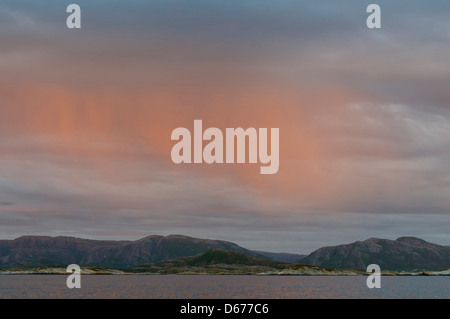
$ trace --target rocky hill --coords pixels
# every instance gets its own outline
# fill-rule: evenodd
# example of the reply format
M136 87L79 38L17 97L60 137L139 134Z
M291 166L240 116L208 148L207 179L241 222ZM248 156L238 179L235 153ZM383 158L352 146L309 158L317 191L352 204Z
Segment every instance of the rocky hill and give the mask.
M186 257L144 265L128 270L137 273L177 274L196 274L200 273L215 274L253 274L284 269L292 266L292 264L280 262L263 257L258 257L246 255L235 251L217 249L213 249L205 253L191 257Z
M430 270L443 270L450 267L450 250L448 246L443 246L427 242L421 239L413 237L402 237L395 240L373 238L363 241L359 241L349 244L320 248L299 261L303 264L325 267L360 269L365 269L370 264L378 264L382 270L407 271Z

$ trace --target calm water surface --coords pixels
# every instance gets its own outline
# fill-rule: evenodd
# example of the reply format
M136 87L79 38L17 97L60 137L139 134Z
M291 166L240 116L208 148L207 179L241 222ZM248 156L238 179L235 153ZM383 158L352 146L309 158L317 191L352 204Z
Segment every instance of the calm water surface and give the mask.
M381 277L382 289L368 289L366 285L367 277L359 276L352 277L288 276L225 276L203 275L192 276L188 275L147 275L81 276L82 289L68 289L66 285L67 276L53 275L0 275L0 298L197 298L326 298L450 298L450 277Z

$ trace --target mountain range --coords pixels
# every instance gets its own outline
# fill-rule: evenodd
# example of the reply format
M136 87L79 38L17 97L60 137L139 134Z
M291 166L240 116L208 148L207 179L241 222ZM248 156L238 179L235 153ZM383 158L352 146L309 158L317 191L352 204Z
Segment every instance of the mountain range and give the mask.
M112 241L94 240L66 237L25 236L12 240L0 240L0 268L25 267L62 266L72 264L77 264L81 266L95 266L115 268L129 268L144 264L200 254L212 249L220 249L234 251L252 256L263 256L230 242L218 240L201 239L178 235L161 236L153 235L134 241Z
M450 267L450 247L430 243L416 237L403 237L393 240L373 238L348 244L321 248L306 256L287 253L275 253L250 250L228 241L195 238L179 235L160 236L153 235L134 241L116 241L94 240L69 237L26 236L11 240L0 240L0 268L6 269L10 268L63 267L72 264L88 267L105 267L117 269L132 269L149 272L162 268L166 272L177 273L176 268L209 267L208 260L216 264L239 264L248 267L257 267L262 271L266 269L282 269L298 264L329 268L364 270L370 264L378 264L382 270L404 271L431 270L443 270Z

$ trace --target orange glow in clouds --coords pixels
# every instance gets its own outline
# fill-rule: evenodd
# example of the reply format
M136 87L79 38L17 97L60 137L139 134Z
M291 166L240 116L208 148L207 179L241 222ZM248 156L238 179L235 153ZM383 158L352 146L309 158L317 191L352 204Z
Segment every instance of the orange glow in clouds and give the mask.
M225 178L250 188L264 196L271 194L289 198L298 198L299 194L305 197L332 199L340 185L334 185L325 164L333 161L328 145L329 137L322 127L323 113L330 120L349 116L347 106L359 98L355 93L331 88L316 88L300 89L296 92L260 85L249 88L235 87L226 90L220 87L210 89L206 92L197 88L187 87L178 87L154 90L130 90L114 88L98 90L85 90L46 85L24 85L20 86L2 83L0 94L6 102L1 108L0 133L14 144L17 140L33 141L37 139L44 141L33 145L39 152L52 157L66 156L72 160L64 165L73 165L80 159L103 174L117 178L125 176L128 169L124 159L160 166L164 170L176 172L183 170L208 178ZM202 119L205 127L215 127L223 129L227 127L280 127L280 168L277 174L271 176L259 174L259 168L249 164L215 165L202 164L198 165L178 166L172 163L170 154L173 143L170 138L172 130L177 127L191 127L194 119ZM13 146L1 152L15 152Z

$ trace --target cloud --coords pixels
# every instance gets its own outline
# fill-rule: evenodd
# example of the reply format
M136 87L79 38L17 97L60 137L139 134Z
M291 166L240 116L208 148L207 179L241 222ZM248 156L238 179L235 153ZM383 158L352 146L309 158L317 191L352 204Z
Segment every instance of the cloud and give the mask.
M0 202L0 206L12 206L15 204L12 202Z
M293 249L295 245L284 243L289 239L304 246L294 249L301 252L315 248L317 243L343 242L377 236L415 234L445 242L447 237L442 225L450 209L448 198L450 179L448 171L450 122L448 83L450 79L448 33L444 32L450 7L444 0L431 6L412 0L406 9L402 4L382 1L383 28L375 33L365 27L365 4L358 1L323 1L319 4L308 1L231 1L223 2L197 1L107 2L80 2L83 12L83 30L68 33L64 26L64 5L47 5L29 1L7 1L8 19L0 19L2 45L0 52L0 193L5 204L0 204L0 224L5 237L28 233L69 234L100 237L139 236L145 233L180 233L236 239L260 249L252 237L271 236L264 245ZM179 126L192 128L194 119L202 119L205 127L280 127L280 171L274 176L261 176L257 165L176 165L170 162L171 131ZM24 27L28 18L39 27L44 20L46 33ZM425 220L434 235L427 235L418 225Z

